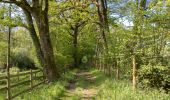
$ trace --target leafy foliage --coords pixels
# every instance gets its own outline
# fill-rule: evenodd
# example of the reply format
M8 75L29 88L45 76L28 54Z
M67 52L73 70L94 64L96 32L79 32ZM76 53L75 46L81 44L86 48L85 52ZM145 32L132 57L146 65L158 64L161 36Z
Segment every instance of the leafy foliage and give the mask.
M33 60L24 54L22 53L17 53L13 55L12 58L12 64L22 70L27 69L37 69L35 66L35 64Z
M139 71L139 81L143 87L149 87L162 88L168 90L170 89L169 87L170 85L170 81L169 72L170 72L169 68L164 66L158 65L153 65L155 66L148 64L150 65L145 65L141 66L141 69Z
M45 44L52 42L51 52L41 52L43 58L43 54L47 54L45 57L49 54L54 51L54 57L45 60L55 60L57 67L51 66L57 69L55 73L59 72L61 76L71 68L75 67L74 61L76 60L81 69L94 67L112 76L120 74L121 79L126 79L126 81L120 81L109 79L106 80L102 86L96 99L115 99L116 95L119 100L128 98L129 99L144 99L143 96L153 99L149 95L155 96L160 93L156 91L152 95L151 91L147 96L147 92L140 96L140 93L129 93L131 90L131 85L128 80L131 80L132 70L132 65L135 70L134 76L138 74L138 83L140 83L142 87L148 87L169 90L170 79L169 81L170 65L169 61L170 59L170 32L169 28L170 24L170 0L80 0L75 2L75 0L53 0L55 1L47 0L43 2L49 1L49 6L47 18L42 18L39 21L39 15L35 18L34 18L36 14L45 13L41 12L37 13L36 10L30 10L28 6L24 9L29 11L27 12L36 11L30 14L33 21L31 24L27 21L23 11L17 6L13 4L11 5L12 15L10 18L9 13L9 4L3 3L3 0L0 0L0 65L5 65L7 53L7 38L8 28L11 27L11 40L12 64L19 67L21 69L26 69L38 67L41 67L36 50L42 51L40 49L48 50L49 48L44 49L44 39L49 38ZM51 87L45 87L35 98L31 97L31 99L57 99L58 96L63 93L64 89L61 83L57 83ZM49 35L43 35L42 36L40 26L44 25L44 29L49 27ZM41 4L35 0L26 0L31 7L36 6L33 2L39 5ZM37 43L39 43L39 47L38 49L33 41L37 35ZM35 33L33 37L34 32L29 30L29 24L35 28ZM7 0L10 1L24 3L23 0ZM46 98L46 93L42 92L49 88L47 94L50 98ZM42 24L49 20L48 24L46 25ZM102 8L102 1L106 6ZM47 20L41 23L38 22L45 19ZM104 28L108 23L108 29ZM104 14L104 10L107 10L106 14ZM135 56L135 61L131 58ZM45 6L42 2L42 8ZM39 98L40 94L44 95ZM123 82L129 83L125 85ZM107 77L103 76L104 80ZM110 30L107 33L106 30ZM104 34L106 40L104 40Z

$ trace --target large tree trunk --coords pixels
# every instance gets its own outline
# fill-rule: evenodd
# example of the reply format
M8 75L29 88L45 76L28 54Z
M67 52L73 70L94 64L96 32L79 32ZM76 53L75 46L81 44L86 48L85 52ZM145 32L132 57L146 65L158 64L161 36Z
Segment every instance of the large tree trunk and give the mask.
M37 15L36 11L34 14L34 17L36 21L38 27L40 38L41 47L43 52L45 61L45 65L44 65L46 69L46 73L48 81L50 81L50 82L55 80L58 76L59 78L59 73L55 64L54 55L53 49L50 37L49 30L49 25L47 12L45 13L46 12L42 12Z
M41 66L44 67L45 62L43 53L41 47L39 39L35 30L32 17L30 13L25 9L23 9L24 12L26 16L27 24L28 22L28 27L27 28L29 32L33 42L34 46L35 46L36 50L37 57Z

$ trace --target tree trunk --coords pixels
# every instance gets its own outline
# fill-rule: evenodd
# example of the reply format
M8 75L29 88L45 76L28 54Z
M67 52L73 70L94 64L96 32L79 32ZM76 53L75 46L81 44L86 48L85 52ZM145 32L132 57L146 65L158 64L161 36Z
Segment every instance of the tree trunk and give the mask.
M46 9L43 11L35 10L32 12L33 16L35 19L36 23L38 27L39 34L41 47L44 55L44 61L45 59L44 65L47 81L50 82L54 81L60 76L59 73L59 72L56 66L54 58L54 54L52 44L50 37L49 30L49 25L48 14L48 10Z
M97 0L98 5L97 8L98 16L100 24L100 30L102 37L104 41L104 46L106 50L106 53L108 48L106 36L106 31L104 30L108 30L108 23L107 14L107 10L106 5L107 7L106 3L107 4L104 0L101 0L100 2Z
M45 62L43 53L41 47L40 42L34 27L32 17L30 13L25 9L23 9L24 12L26 16L26 18L28 25L28 30L32 39L33 42L36 49L36 53L40 64L43 68L45 63Z
M116 77L118 80L120 76L119 73L119 64L117 58L116 60L116 65L115 63L116 67Z
M74 49L73 53L74 65L74 67L78 67L79 62L78 55L78 42L79 28L82 27L84 24L85 26L86 21L80 21L76 22L74 26L71 25L70 27L73 32L74 33L70 35L73 37L73 49L74 47L73 51Z
M137 90L136 89L137 84L136 83L137 72L135 71L137 71L136 66L136 60L135 55L132 55L133 68L133 74L132 72L133 76L132 74L133 77L133 81L132 79L133 83L133 91Z
M98 5L97 6L97 10L100 26L99 25L100 28L100 32L103 39L104 44L103 42L104 48L103 49L105 53L103 54L107 55L105 57L107 58L106 61L103 62L105 62L103 68L104 68L104 72L107 74L109 74L110 67L108 63L109 58L108 57L108 45L107 40L106 33L109 32L108 20L107 11L107 1L105 0L96 0L96 1Z
M42 15L43 18L41 18L45 20L40 20L39 26L40 40L41 46L44 54L45 62L45 67L47 67L46 71L47 75L48 82L49 81L54 81L58 76L59 78L59 73L55 64L54 55L51 41L49 33L49 32L48 16L46 15L44 16Z
M73 41L73 45L74 49L73 54L74 63L74 67L78 67L78 60L77 55L77 51L78 47L77 49L78 37L78 28L76 27L74 28Z

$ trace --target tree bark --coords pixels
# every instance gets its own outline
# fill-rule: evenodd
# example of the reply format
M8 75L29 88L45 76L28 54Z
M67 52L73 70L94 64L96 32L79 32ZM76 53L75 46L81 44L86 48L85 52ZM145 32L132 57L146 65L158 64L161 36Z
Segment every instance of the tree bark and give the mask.
M40 42L41 46L44 56L45 61L45 65L44 65L46 69L47 76L46 76L49 82L54 81L58 76L59 78L59 73L55 64L54 55L53 49L50 37L49 30L48 14L48 11L44 11L40 12L41 11L36 12L36 9L34 13L33 11L33 15L36 21L36 25L37 23L40 38Z
M107 13L107 1L105 0L99 0L101 1L97 0L96 1L98 5L97 4L97 8L98 16L100 24L100 31L104 41L104 45L107 51L108 47L106 36L106 32L109 32L108 20Z
M73 45L74 49L73 53L74 63L74 67L78 67L78 62L77 51L78 47L77 49L78 37L78 27L76 27L74 28L73 39Z
M24 13L25 13L28 26L27 28L30 34L34 45L36 49L36 53L40 64L43 68L44 67L45 61L43 53L41 47L39 39L35 30L32 17L30 13L28 13L30 12L25 9L23 9Z
M119 70L119 63L117 58L116 61L116 65L115 63L116 67L116 78L119 79L120 77L119 73L120 75Z
M103 42L104 47L104 49L103 47L105 54L104 52L104 57L105 55L107 59L108 58L107 60L106 58L106 61L103 61L107 63L104 63L104 72L109 75L109 72L110 68L108 67L110 67L108 63L108 62L109 58L107 56L108 56L108 46L106 34L107 33L109 32L108 20L107 11L107 1L105 0L96 0L97 4L97 10L100 26L99 25L100 29L100 32L103 39L104 44Z
M133 80L133 91L137 90L136 89L137 84L136 83L137 72L135 71L137 71L136 66L136 60L135 55L132 55L132 59L133 67L133 74L132 72Z

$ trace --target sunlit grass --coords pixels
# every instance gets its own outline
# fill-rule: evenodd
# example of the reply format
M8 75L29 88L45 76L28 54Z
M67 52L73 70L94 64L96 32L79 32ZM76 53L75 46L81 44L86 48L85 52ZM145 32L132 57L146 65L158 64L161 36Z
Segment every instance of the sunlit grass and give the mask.
M95 81L92 83L91 83L88 81L82 76L79 77L76 81L76 87L74 93L75 94L69 94L70 96L70 100L81 100L83 96L82 92L84 88L92 88L97 90L97 94L95 95L94 96L94 100L170 100L170 94L167 94L162 91L151 89L146 89L136 88L138 89L134 92L132 89L132 86L131 81L127 80L129 79L123 80L117 80L113 77L108 77L101 72L97 70L89 70L89 73L91 73L91 75L95 77ZM62 76L59 80L55 82L50 84L46 84L42 85L37 88L35 88L32 92L24 94L14 99L17 100L57 100L61 97L63 97L67 94L65 86L69 85L68 84L68 81L73 80L74 80L76 71L74 70L75 71L70 71L67 73L62 75ZM0 100L2 100L5 98L0 98ZM22 86L20 89L22 88L23 90ZM19 90L18 88L17 92ZM0 96L2 95L1 93Z
M21 85L15 86L17 87L12 87L11 90L11 96L13 96L21 92L26 89L30 88L30 82L28 82L26 83ZM17 77L14 77L10 78L10 84L12 85L20 83L25 81L29 81L30 79L30 75L28 74L26 75L21 76ZM6 93L7 95L7 91L5 90L1 90L0 93L0 100L4 100L7 96ZM38 84L38 83L43 81L43 78L40 78L36 80L33 80L33 84L35 85ZM6 86L6 80L4 79L5 80L0 80L0 87L2 87ZM11 75L17 75L17 71L16 68L12 68L11 71ZM39 72L37 73L36 74L37 77L42 76L42 72ZM29 71L24 71L22 72L18 72L21 73L25 73ZM7 73L4 73L0 75L4 76L7 75L5 74ZM33 74L33 77L35 77L35 74Z
M24 100L22 99L27 100L56 100L63 95L65 91L65 87L69 80L73 79L74 77L75 70L73 71L71 71L66 74L63 74L61 78L57 81L53 83L49 84L46 84L35 89L32 92L28 93L27 93L23 95L16 98L16 100Z
M93 72L97 77L96 81L98 82L96 82L98 85L98 89L99 89L98 93L95 98L97 100L170 100L170 94L167 94L162 91L151 89L146 89L148 90L137 88L138 89L134 92L132 89L132 85L130 81L128 80L117 80L112 77L113 78L109 78L105 76L105 75L98 71L93 71ZM100 83L101 81L102 83L102 84Z

